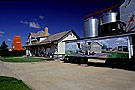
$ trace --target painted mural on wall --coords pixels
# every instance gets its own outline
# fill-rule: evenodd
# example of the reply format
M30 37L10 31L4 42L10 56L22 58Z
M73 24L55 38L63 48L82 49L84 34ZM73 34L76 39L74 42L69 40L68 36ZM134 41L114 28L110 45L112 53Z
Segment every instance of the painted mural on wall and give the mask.
M75 56L84 57L105 58L129 58L128 43L128 37L126 36L122 37L118 37L108 38L101 39L85 40L72 41L66 42L66 51L65 49L66 56Z

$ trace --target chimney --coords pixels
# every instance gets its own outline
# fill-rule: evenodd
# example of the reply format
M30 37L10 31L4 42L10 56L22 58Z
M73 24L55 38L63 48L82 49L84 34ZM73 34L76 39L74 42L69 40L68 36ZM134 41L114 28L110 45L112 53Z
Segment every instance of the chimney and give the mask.
M45 36L48 36L48 27L45 27Z

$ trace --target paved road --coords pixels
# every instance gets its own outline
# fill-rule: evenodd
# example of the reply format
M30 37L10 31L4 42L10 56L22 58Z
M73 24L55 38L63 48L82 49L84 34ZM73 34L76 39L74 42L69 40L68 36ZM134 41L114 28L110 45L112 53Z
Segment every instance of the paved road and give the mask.
M0 66L0 68L10 68L11 72L12 71L21 79L27 84L33 88L37 90L135 90L135 73L134 71L130 71L119 69L115 69L103 67L96 67L92 66L86 67L79 66L76 64L65 63L53 61L49 61L47 62L26 63L11 63L3 62L3 64L7 67ZM4 70L0 69L0 76Z

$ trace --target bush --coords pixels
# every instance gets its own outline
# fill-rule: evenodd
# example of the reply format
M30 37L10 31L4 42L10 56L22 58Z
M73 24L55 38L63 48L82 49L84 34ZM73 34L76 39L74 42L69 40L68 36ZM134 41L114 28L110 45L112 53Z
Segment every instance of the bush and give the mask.
M25 55L25 50L17 51L16 50L10 51L6 51L0 50L0 56L21 56Z
M25 50L21 50L19 51L15 50L11 51L8 51L8 45L4 42L6 41L3 41L0 47L0 56L21 56L25 55Z
M8 56L21 56L25 55L25 50L19 50L21 51L12 50L14 51L10 51Z
M6 51L0 50L0 56L8 56L9 55L9 51Z

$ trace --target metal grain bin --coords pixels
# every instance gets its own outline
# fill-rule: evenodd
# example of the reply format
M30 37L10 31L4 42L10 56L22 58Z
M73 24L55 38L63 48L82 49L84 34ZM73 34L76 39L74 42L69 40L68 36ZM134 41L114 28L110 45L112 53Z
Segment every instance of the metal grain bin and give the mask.
M101 25L104 24L111 23L112 22L116 22L117 18L117 13L115 12L107 12L109 13L104 13L101 18Z
M84 36L85 38L90 37L94 37L98 36L98 30L99 20L96 18L88 18L84 20Z
M125 1L120 7L120 20L125 23L127 23L130 19L132 16L133 15L135 15L135 0L125 0ZM130 29L131 31L135 31L135 23L134 21ZM135 16L134 17L135 19Z

